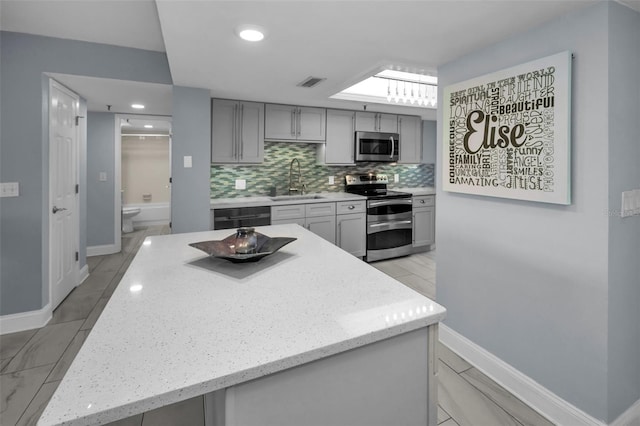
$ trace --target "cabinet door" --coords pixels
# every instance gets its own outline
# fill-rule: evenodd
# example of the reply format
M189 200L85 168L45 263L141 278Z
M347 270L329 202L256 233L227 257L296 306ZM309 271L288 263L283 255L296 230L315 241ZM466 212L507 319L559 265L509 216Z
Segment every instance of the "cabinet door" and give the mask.
M335 202L330 202L326 203L310 203L305 205L305 217L315 217L324 216L335 215L336 210L336 206Z
M413 213L413 246L417 247L429 245L435 243L435 207L427 207L423 208L414 208Z
M366 131L373 132L377 131L377 113L365 112L356 112L356 124L355 122L356 131Z
M363 257L366 253L366 215L362 213L339 215L337 216L336 233L336 244L346 251L357 257Z
M300 218L304 219L305 215L305 204L299 204L295 205L275 205L271 207L271 218L272 222L279 220L283 220L296 219ZM286 223L295 223L293 222L283 222Z
M336 240L336 216L334 215L332 216L326 216L306 218L306 228L317 235L334 244L335 244Z
M238 130L236 118L236 114L238 106L238 102L236 101L213 99L212 104L211 161L215 163L235 163L237 158L236 156L237 144L236 134Z
M326 109L322 108L302 107L298 107L297 112L297 116L296 131L298 140L315 141L325 141L326 121Z
M288 224L297 224L303 227L306 227L305 218L293 218L291 219L285 219L271 220L271 225Z
M296 107L287 105L267 104L265 107L265 139L286 140L292 140L296 139L296 131L295 127L296 123Z
M355 119L355 112L351 111L337 110L327 110L327 121L325 154L324 161L325 164L354 164L354 149Z
M239 114L240 132L238 136L239 152L238 162L243 163L262 163L264 156L264 104L251 102L242 102L239 104L240 110Z
M421 121L420 117L412 116L399 116L398 119L400 140L399 153L399 163L412 164L416 164L421 162L422 158Z
M398 122L397 115L393 114L386 114L378 113L378 130L376 130L380 132L391 133L398 133Z

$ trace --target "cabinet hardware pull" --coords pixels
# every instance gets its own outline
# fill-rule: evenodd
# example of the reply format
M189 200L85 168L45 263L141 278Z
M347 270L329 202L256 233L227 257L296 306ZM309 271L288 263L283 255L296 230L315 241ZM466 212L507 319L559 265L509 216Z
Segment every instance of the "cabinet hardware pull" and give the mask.
M291 112L291 135L294 136L295 136L295 126L296 122L295 113L295 107Z
M236 158L237 150L237 109L238 108L237 103L235 106L234 104L233 115L232 140L232 157L235 161Z
M240 129L240 139L239 137L240 143L240 157L241 161L244 156L244 132L243 125L242 125L244 121L244 105L240 103L240 119L238 122L238 126Z
M352 210L356 207L354 205L350 205L349 207L348 205L348 209Z

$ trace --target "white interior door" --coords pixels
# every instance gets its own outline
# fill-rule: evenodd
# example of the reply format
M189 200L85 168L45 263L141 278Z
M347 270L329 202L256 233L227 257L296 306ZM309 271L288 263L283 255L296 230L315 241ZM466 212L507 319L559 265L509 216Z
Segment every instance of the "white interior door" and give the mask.
M77 285L78 269L77 259L79 222L78 213L78 196L76 187L78 180L78 144L79 134L76 119L79 107L79 96L51 79L50 81L49 103L50 185L50 198L49 215L50 219L49 248L51 306L54 310L73 289Z

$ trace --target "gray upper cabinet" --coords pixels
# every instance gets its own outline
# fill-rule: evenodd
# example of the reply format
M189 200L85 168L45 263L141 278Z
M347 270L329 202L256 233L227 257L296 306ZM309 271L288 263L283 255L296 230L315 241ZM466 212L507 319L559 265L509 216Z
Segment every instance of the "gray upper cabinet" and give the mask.
M421 118L416 116L406 116L400 115L398 118L400 144L399 149L399 163L408 164L414 164L421 163L422 159L422 139Z
M382 132L389 133L398 133L398 124L397 115L393 114L389 114L369 112L356 112L356 131Z
M265 139L281 141L325 142L326 120L326 110L322 108L292 106L288 105L267 104L265 112Z
M319 147L318 154L318 162L331 165L355 165L354 158L355 111L341 110L327 110L326 121L326 144Z
M264 104L260 103L230 100L212 99L212 106L211 158L212 163L262 163L264 155Z

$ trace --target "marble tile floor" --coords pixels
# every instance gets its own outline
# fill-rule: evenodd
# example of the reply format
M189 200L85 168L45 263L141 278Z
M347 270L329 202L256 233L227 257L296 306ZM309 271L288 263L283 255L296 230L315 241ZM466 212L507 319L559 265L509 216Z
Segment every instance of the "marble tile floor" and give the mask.
M87 259L90 271L90 277L72 292L54 312L52 320L43 328L0 336L0 426L35 425L42 412L102 311L146 236L169 233L168 227L149 227L123 235L122 252L112 255L91 257ZM552 424L443 345L438 348L440 381L439 386L438 425L449 426L548 425ZM415 290L431 298L436 298L435 274L436 268L435 251L400 258L371 263L375 267ZM115 426L203 425L203 398L198 397L114 423Z

